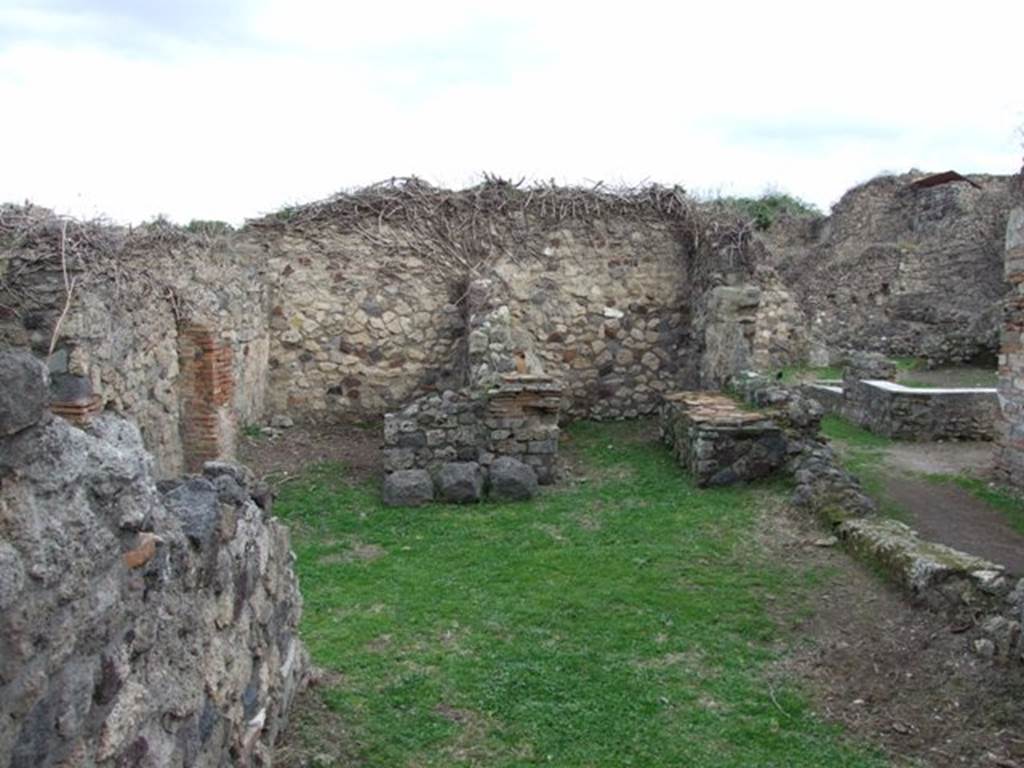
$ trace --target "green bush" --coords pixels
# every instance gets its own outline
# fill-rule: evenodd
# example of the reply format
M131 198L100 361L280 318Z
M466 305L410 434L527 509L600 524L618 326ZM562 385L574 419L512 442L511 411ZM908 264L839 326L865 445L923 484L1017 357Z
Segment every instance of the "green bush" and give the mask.
M824 215L816 206L791 195L775 192L770 192L757 197L727 197L719 199L719 203L736 211L752 222L756 229L762 231L767 230L782 217L819 217Z

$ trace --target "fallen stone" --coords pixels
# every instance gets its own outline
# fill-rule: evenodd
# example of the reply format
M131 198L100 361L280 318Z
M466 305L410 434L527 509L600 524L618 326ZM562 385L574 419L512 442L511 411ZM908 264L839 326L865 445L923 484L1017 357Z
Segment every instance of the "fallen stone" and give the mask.
M508 501L526 500L534 497L538 491L538 476L532 467L512 457L503 456L496 459L490 467L490 497L495 500Z
M46 413L49 399L48 391L49 387L47 368L42 362L27 352L0 352L0 437L14 434L40 422Z
M480 501L483 493L484 483L484 476L482 468L475 462L451 462L443 465L437 475L437 485L440 498L446 502L455 503L472 503Z
M382 501L387 506L402 506L411 507L423 505L433 500L434 496L434 487L430 475L426 470L412 469L394 471L386 476L383 484L382 495Z

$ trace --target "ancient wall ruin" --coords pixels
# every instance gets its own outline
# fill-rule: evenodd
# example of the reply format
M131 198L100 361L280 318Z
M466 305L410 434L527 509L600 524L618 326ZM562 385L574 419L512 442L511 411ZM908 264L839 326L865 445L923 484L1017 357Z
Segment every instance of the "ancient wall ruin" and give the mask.
M1018 189L1017 205L1010 214L1005 237L1005 274L1013 289L1004 306L1002 341L999 359L999 397L1003 418L1000 423L1000 447L997 460L998 469L1004 481L1024 488L1024 189Z
M1003 245L1010 202L1010 177L974 175L932 184L941 177L912 172L904 175L879 177L847 192L828 217L780 220L761 236L783 281L805 314L811 350L818 365L839 359L847 350L872 350L892 355L919 356L935 362L960 362L981 355L994 356L998 346L1001 302L1008 290L1002 273Z
M456 391L478 378L516 371L549 375L563 387L562 418L630 418L655 412L662 393L698 386L719 388L740 370L774 370L852 348L959 360L994 347L995 305L1006 286L993 257L992 232L1005 225L1006 184L994 176L918 189L909 176L877 180L848 193L829 219L783 220L760 234L734 210L697 203L676 188L621 190L520 187L495 179L456 193L412 180L399 180L266 216L237 231L209 226L184 229L159 222L132 229L64 221L40 209L7 206L0 213L0 343L30 349L49 362L57 396L70 410L91 407L127 414L137 421L162 477L214 457L230 457L238 430L275 414L316 422L374 419L425 395Z
M48 362L56 400L72 402L96 396L100 407L129 415L137 422L162 478L180 474L186 463L183 439L219 439L182 384L202 366L186 329L208 329L218 343L230 349L230 418L244 424L264 415L269 345L268 294L260 248L220 231L191 232L159 221L133 230L99 224L61 220L42 208L0 207L0 345L29 349Z
M269 765L271 747L284 724L291 700L305 673L305 653L296 633L301 606L286 529L270 516L268 496L245 469L231 464L206 464L203 474L156 484L136 426L111 414L100 414L83 430L48 414L46 369L27 354L0 353L0 764L14 768L150 766Z

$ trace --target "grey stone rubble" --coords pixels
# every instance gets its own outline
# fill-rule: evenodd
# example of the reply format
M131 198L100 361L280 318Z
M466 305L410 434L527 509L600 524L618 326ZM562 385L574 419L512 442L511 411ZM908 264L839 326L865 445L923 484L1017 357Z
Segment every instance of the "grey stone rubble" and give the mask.
M99 415L85 431L33 409L37 422L0 439L0 665L0 764L11 768L157 766L268 766L274 741L285 725L289 707L309 665L297 632L301 606L286 529L269 515L269 493L255 486L247 471L234 465L210 464L204 474L156 485L137 427L111 414ZM0 392L31 382L17 393L35 403L44 377L38 366L28 380L6 355L0 355Z
M384 421L384 454L385 488L392 473L421 468L440 478L456 470L443 468L453 464L475 464L481 467L481 475L486 478L494 461L501 457L511 458L530 467L538 483L547 484L555 481L559 433L558 419L561 387L542 374L504 374L497 379L500 383L483 391L471 388L418 398L397 412L386 414ZM437 482L437 491L442 500L457 501L447 489L448 483ZM483 489L470 495L479 498Z
M384 480L382 494L382 502L388 506L400 506L415 507L434 501L434 484L429 472L421 469L406 469L392 472L387 475Z
M10 352L0 354L0 382L4 383L0 391L0 437L11 435L41 421L49 403L49 379L47 369L39 364L35 357L26 352Z
M504 501L518 501L527 500L535 496L538 491L538 483L536 474L530 466L512 457L503 456L498 458L491 464L489 474L489 494L492 499Z

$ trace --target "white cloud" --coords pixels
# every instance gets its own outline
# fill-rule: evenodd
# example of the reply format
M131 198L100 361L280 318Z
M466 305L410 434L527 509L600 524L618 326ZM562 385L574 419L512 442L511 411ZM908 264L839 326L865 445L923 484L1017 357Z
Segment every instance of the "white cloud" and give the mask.
M752 194L771 184L826 206L851 185L882 171L920 168L1009 173L1020 167L1018 125L1024 123L1024 91L1015 80L1024 6L1008 3L874 3L837 7L805 2L727 2L691 7L637 0L629 4L439 2L348 3L275 0L264 3L188 3L151 9L128 0L54 0L39 10L23 4L0 10L0 134L7 150L0 180L0 200L30 199L63 211L135 221L163 212L178 220L220 218L232 221L393 175L417 174L439 183L465 185L480 171L567 181L676 181L690 188Z

